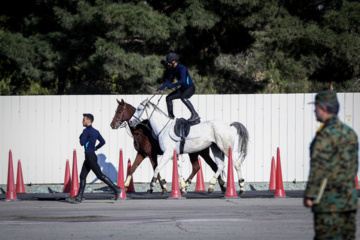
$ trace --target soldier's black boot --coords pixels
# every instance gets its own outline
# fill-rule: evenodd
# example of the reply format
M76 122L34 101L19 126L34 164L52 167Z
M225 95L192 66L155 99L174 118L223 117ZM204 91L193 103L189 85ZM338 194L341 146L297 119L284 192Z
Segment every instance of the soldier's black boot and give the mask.
M121 194L122 190L123 189L119 187L113 184L113 183L108 177L104 175L103 178L103 182L107 184L114 192L115 198L115 202L118 199L120 194Z
M190 111L191 113L191 117L187 120L191 122L192 122L196 120L199 120L200 118L199 116L195 110L192 104L188 99L184 99L183 101L186 106Z

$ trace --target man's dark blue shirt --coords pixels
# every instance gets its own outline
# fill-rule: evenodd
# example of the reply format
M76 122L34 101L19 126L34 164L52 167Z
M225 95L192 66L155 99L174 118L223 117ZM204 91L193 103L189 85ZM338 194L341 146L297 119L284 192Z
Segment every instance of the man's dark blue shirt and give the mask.
M90 125L85 128L80 136L80 143L82 147L83 145L85 149L85 153L89 153L94 152L98 149L100 149L105 143L105 141L98 130L97 130ZM96 146L95 147L96 141L97 140L99 140L99 144Z

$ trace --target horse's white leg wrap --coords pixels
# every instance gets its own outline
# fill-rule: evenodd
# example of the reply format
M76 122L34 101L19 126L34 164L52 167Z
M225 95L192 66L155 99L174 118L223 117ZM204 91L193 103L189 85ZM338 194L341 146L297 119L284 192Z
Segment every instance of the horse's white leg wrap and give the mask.
M209 194L210 193L214 191L214 185L216 184L217 178L214 176L209 182L210 184L208 190Z
M186 184L184 179L181 175L179 178L181 188L184 189L186 188Z
M156 176L158 175L155 175L152 180L150 184L153 188L154 187L156 186L157 177Z
M129 175L126 180L124 184L125 187L128 187L130 184L132 176L130 175Z
M215 176L208 182L212 185L215 185L217 181L217 178Z

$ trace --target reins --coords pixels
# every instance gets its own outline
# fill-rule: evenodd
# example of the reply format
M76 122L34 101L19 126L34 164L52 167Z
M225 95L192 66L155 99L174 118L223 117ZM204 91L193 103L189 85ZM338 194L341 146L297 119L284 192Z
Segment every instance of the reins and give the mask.
M153 115L154 112L158 106L160 102L160 101L164 94L161 94L160 98L158 100L157 104L154 104L150 102L154 97L157 94L153 94L144 106L144 110L143 111L139 117L135 117L140 123L138 124L142 125L148 129L149 131L153 131L150 124L150 120ZM114 119L120 124L119 128L121 128L125 127L127 131L128 135L130 135L133 139L134 137L128 123L129 122L125 120L124 122L123 117L123 116L125 113L127 103L125 102L123 106L122 107L121 112L117 110L115 111L116 113L120 112L120 116L118 117L114 116L113 119ZM148 120L146 124L145 124L139 121L141 120L139 119L144 112L145 111L148 116ZM146 109L146 105L149 103L154 105L154 108L150 115L148 115L148 113ZM156 137L158 138L158 137L163 130L170 121L171 119L170 117L168 121L163 128ZM132 117L134 115L133 113Z
M156 108L158 108L159 103L164 94L161 94L160 99L159 97L158 102L155 106L157 107L155 108L154 109L151 114L149 118L148 119L150 122L150 119L152 116ZM148 101L147 103L151 101L151 99L157 94L154 94Z
M139 124L141 124L148 128L150 130L151 130L150 126L149 128L150 120L153 114L156 109L157 108L158 108L159 103L164 94L161 94L160 98L158 100L157 104L154 104L150 102L151 100L156 94L154 94L146 103L144 106L144 109L140 116L138 117L136 117L139 121L139 117L141 117L141 116L144 112L145 111L147 115L146 106L148 104L152 104L154 105L153 109L154 108L149 117L149 115L148 115L148 119L149 121L145 124L144 125L141 121ZM168 121L156 136L157 139L158 137L165 128L170 121L171 119L170 117Z

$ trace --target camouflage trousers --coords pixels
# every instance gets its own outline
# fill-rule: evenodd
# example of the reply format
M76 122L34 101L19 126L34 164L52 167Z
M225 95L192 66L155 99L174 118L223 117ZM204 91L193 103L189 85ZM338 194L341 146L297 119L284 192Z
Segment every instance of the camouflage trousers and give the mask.
M342 240L349 239L355 239L356 225L356 211L350 211L352 212L347 212L325 213L314 213L314 221L315 235L314 239L337 239Z

